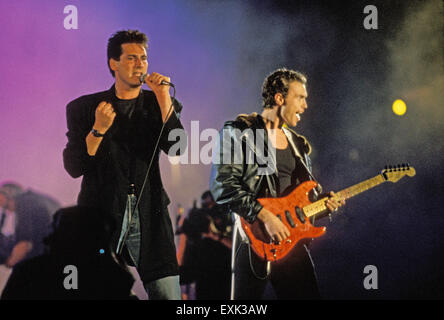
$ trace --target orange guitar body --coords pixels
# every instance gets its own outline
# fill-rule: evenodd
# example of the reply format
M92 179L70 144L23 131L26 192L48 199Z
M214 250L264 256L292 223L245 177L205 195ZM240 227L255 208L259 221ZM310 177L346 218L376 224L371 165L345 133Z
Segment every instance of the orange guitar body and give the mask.
M307 181L301 184L286 197L276 198L264 198L258 199L262 206L277 216L286 225L290 232L290 236L279 244L272 242L266 232L263 223L257 220L250 225L245 219L241 218L241 224L250 241L253 251L261 258L268 261L276 261L285 257L300 240L306 238L315 238L325 234L326 227L314 227L310 222L308 218L304 216L302 209L307 205L311 204L308 195L311 190L317 186L317 183L313 181Z

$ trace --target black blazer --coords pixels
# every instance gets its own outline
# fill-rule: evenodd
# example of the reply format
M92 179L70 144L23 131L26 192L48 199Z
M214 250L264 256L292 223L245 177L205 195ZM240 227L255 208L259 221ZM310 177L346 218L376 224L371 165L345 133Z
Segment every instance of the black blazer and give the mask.
M162 126L161 114L157 100L153 92L144 90L138 98L134 112L130 121L118 113L113 124L104 137L95 156L88 156L85 139L92 128L95 120L95 111L100 101L107 101L112 104L116 99L114 85L109 90L80 97L70 102L66 109L68 133L68 141L63 153L64 167L73 178L83 176L81 190L78 199L78 205L101 208L115 217L117 227L112 242L112 249L116 249L124 213L130 179L130 167L134 167L134 181L137 195L139 195L154 148ZM159 166L159 150L166 152L180 139L169 141L168 136L172 130L177 129L182 133L181 143L186 143L186 136L178 116L182 108L178 101L174 100L174 112L167 121L150 170L149 178L139 204L141 228L141 252L139 270L143 283L163 277L178 274L178 268L172 226L167 207L170 202L162 184ZM183 149L177 149L176 156Z

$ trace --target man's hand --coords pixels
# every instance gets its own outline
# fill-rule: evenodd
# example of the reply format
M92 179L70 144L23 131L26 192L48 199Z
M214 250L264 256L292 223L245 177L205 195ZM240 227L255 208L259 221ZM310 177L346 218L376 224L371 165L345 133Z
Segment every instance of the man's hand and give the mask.
M116 114L111 104L105 101L101 101L95 111L95 122L92 129L96 130L101 134L105 134L112 125L115 118ZM96 153L103 138L99 137L93 136L91 132L90 132L85 139L87 147L87 151L90 156L95 156Z
M338 208L346 204L344 199L340 199L336 197L334 192L332 190L329 194L329 197L327 201L326 202L326 206L330 213L331 213L338 210Z
M102 134L105 134L107 130L111 127L115 118L116 114L111 104L105 101L101 101L95 111L95 122L93 128Z
M275 241L280 242L290 236L290 232L280 219L276 217L273 213L264 208L258 214L257 218L263 222L267 233Z
M172 102L169 92L170 86L161 84L162 80L169 82L171 82L170 78L157 73L153 72L145 78L145 82L148 86L154 93L158 102L162 116L162 121L165 122L168 120L172 113L170 109Z
M169 97L169 88L171 88L167 85L163 85L161 84L162 80L164 80L168 82L171 82L170 78L154 72L146 76L145 81L145 82L150 89L154 92L156 96L161 95L168 95Z
M27 255L32 249L32 243L28 241L19 241L14 247L10 255L5 264L7 267L12 268L19 262L24 259Z

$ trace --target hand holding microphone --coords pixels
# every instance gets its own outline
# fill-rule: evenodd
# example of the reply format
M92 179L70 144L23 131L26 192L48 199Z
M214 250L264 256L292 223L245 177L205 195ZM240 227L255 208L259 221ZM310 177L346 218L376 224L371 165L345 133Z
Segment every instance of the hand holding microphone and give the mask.
M157 73L152 73L151 75L149 74L143 74L140 76L140 80L141 84L145 83L152 89L151 85L161 85L174 87L174 84L170 82L170 78L161 75Z
M142 85L144 81L148 86L155 94L161 110L163 123L169 118L172 110L175 114L176 112L173 107L173 103L169 93L169 89L171 86L174 90L173 98L175 95L175 89L174 84L170 82L170 78L154 72L150 74L142 74L140 77L140 81Z

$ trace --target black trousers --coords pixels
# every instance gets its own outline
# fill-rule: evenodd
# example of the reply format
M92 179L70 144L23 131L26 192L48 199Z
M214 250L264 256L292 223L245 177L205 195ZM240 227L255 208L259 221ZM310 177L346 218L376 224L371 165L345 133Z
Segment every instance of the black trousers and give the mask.
M242 242L240 235L235 231L232 261L232 286L231 298L235 300L258 300L263 298L264 292L268 281L270 281L278 299L283 300L321 299L317 284L316 275L309 251L306 244L302 241L297 244L287 256L275 262L270 263L271 274L265 279L267 273L266 262L257 257L247 242Z

